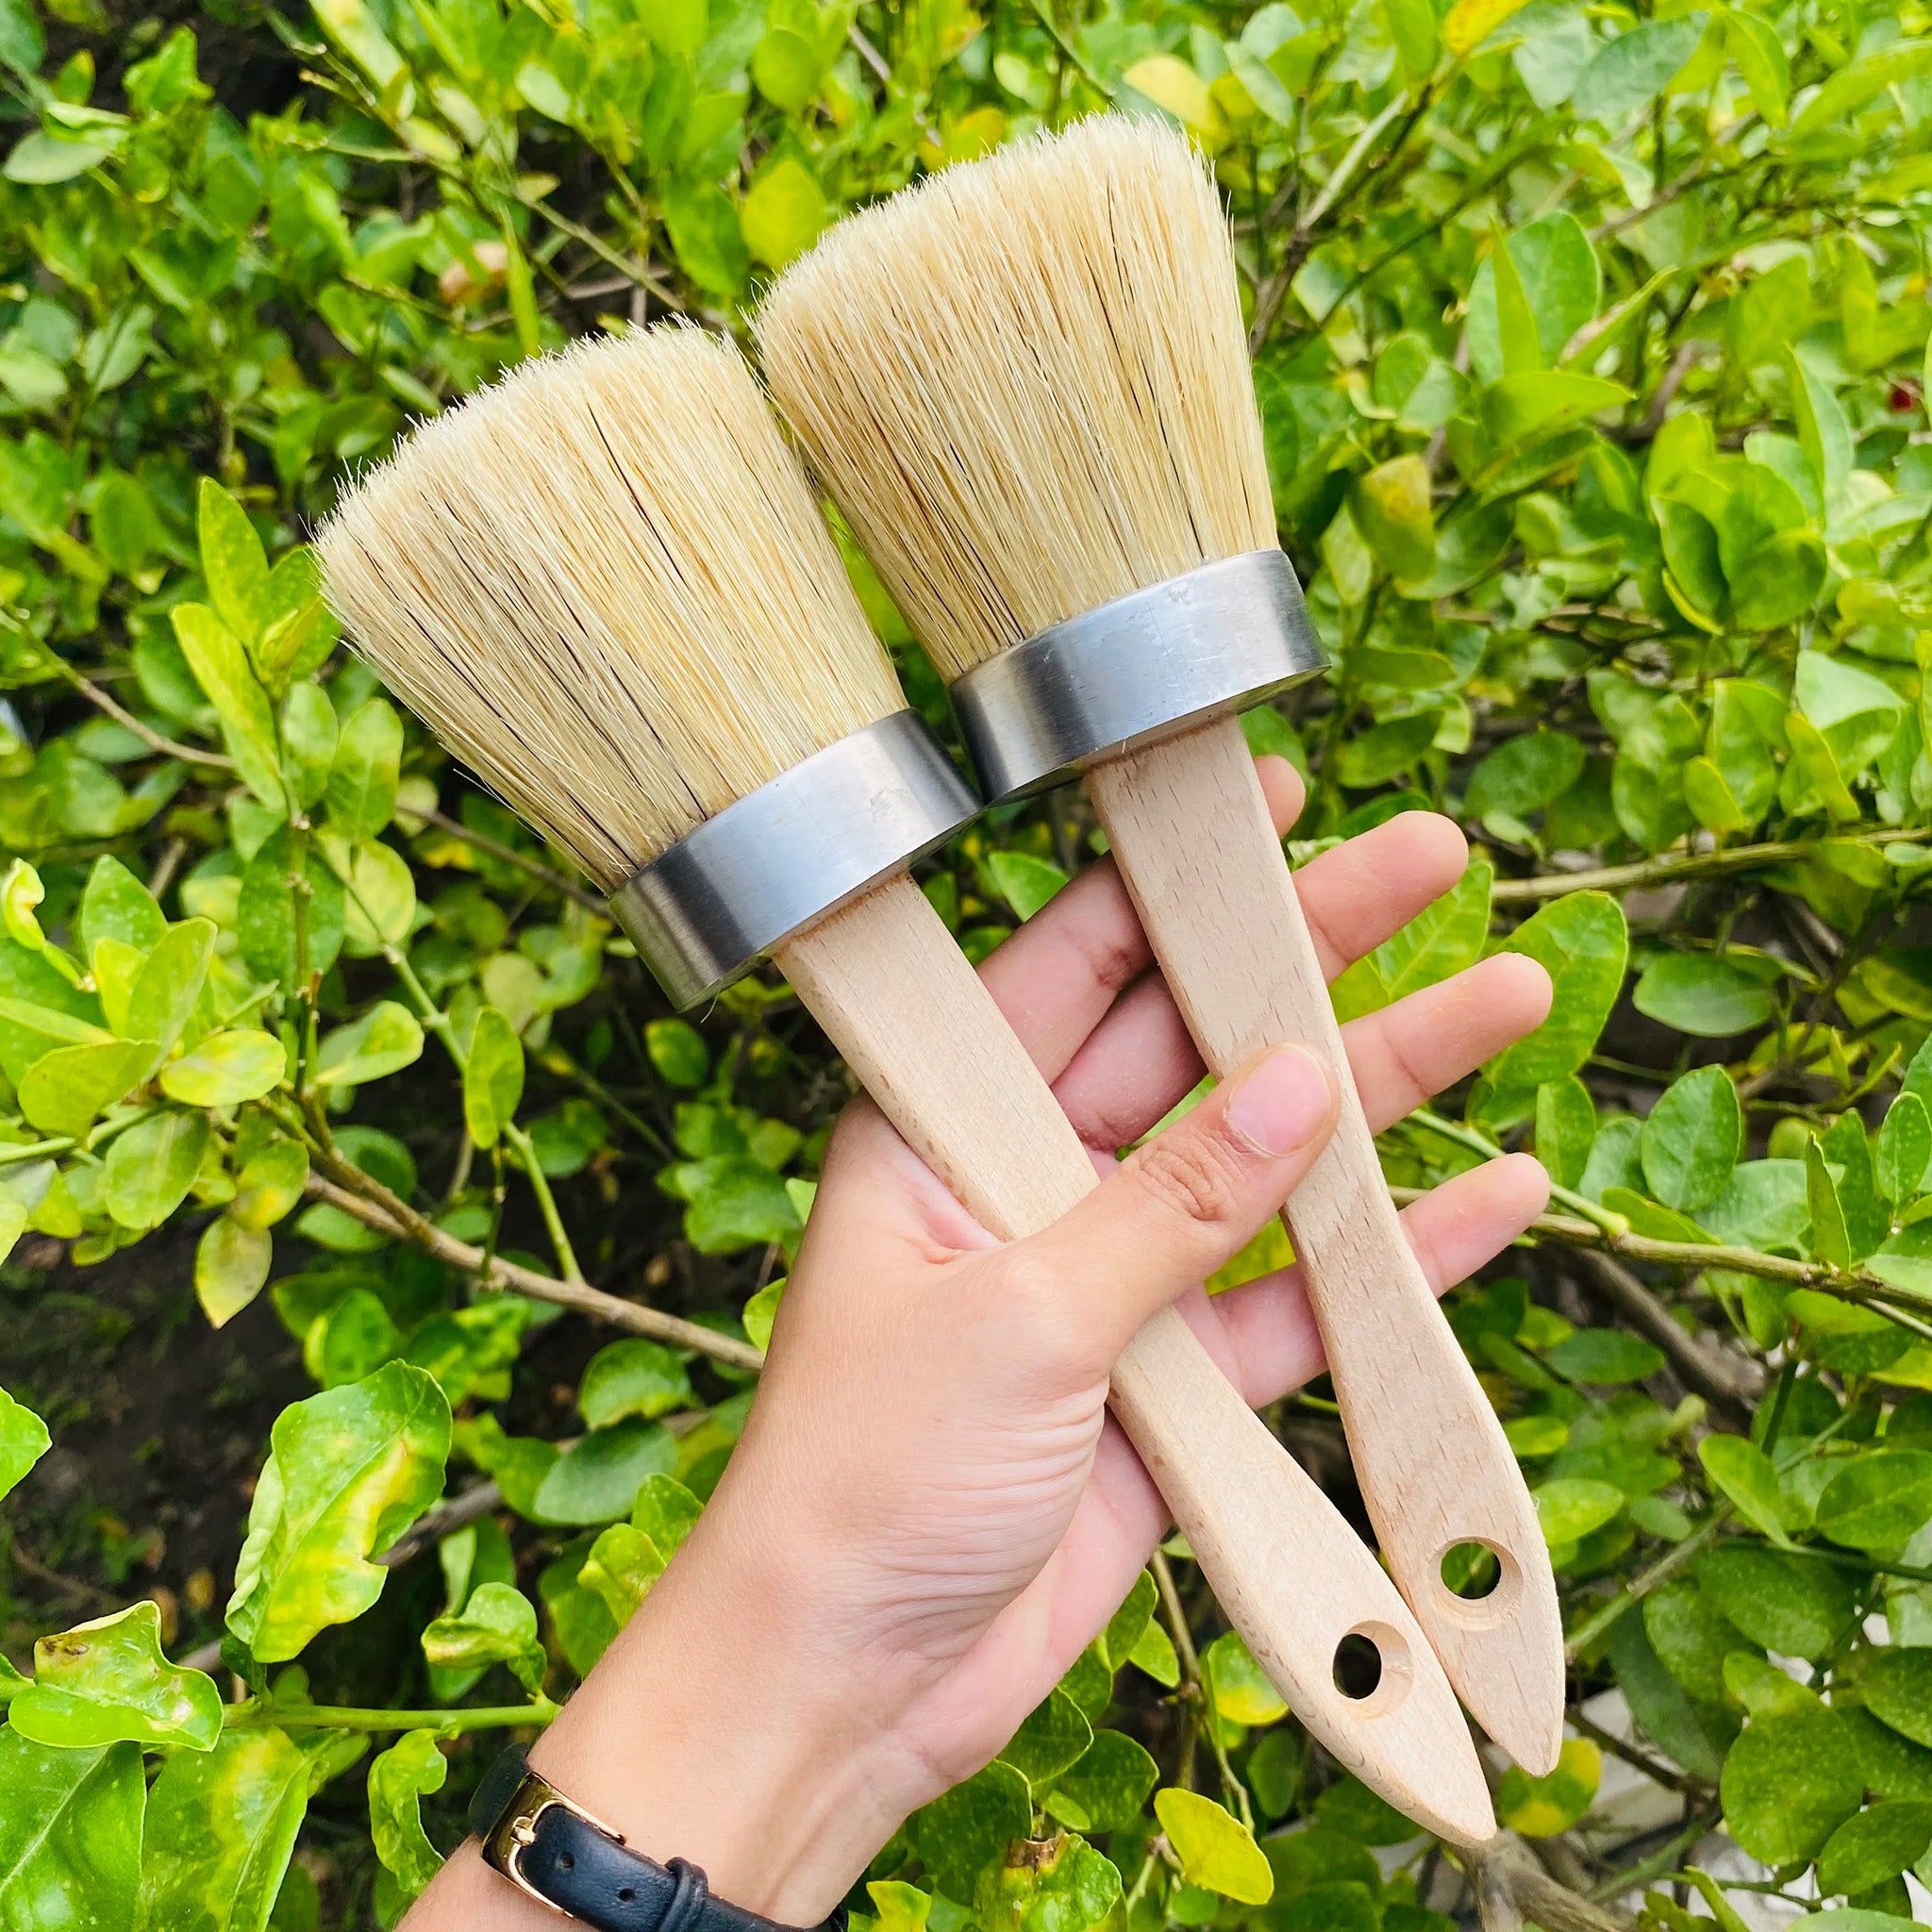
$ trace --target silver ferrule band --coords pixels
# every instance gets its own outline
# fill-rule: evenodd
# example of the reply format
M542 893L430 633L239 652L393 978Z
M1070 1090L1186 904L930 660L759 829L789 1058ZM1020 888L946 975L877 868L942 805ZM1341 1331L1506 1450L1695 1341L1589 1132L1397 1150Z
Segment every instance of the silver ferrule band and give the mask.
M964 674L950 689L965 740L989 803L1045 788L1103 758L1158 740L1198 722L1245 708L1319 671L1326 663L1291 566L1282 551L1271 548L1209 563L1056 625Z
M831 744L708 819L636 873L610 898L613 913L675 1006L686 1008L714 994L787 937L941 844L979 810L979 802L915 710L899 710Z

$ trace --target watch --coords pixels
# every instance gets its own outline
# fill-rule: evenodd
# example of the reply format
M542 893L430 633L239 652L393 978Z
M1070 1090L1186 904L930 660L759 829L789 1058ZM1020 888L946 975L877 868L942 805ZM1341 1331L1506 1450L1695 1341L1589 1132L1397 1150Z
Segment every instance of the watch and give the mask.
M467 1814L487 1862L529 1897L602 1932L799 1932L712 1896L703 1871L680 1858L662 1865L626 1846L623 1834L595 1818L530 1768L524 1746L511 1746L499 1757L475 1791ZM845 1932L846 1911L841 1905L817 1932Z

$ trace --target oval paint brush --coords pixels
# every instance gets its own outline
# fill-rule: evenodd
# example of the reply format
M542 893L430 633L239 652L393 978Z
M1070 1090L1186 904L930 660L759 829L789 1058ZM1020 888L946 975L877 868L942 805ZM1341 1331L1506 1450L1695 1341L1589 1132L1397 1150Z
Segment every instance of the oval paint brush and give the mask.
M395 690L512 806L576 856L675 1002L699 1001L768 951L900 1132L985 1226L1008 1240L1047 1224L1096 1184L1091 1161L1057 1101L906 867L973 814L976 805L906 702L859 608L801 470L737 353L693 329L674 327L538 361L421 431L350 496L319 539L331 598ZM1365 1546L1227 1381L1172 1308L1146 1324L1119 1360L1109 1399L1230 1618L1303 1722L1341 1761L1403 1809L1452 1839L1477 1842L1494 1831L1488 1791L1452 1690L1399 1594ZM1347 1635L1367 1636L1383 1659L1378 1688L1357 1701L1336 1687L1337 1648Z
M1286 1211L1320 1325L1362 1491L1391 1568L1465 1703L1495 1740L1533 1773L1556 1766L1566 1681L1557 1596L1536 1514L1498 1420L1437 1307L1391 1204L1348 1070L1321 969L1234 712L1320 667L1322 658L1276 534L1230 239L1212 181L1178 134L1159 122L1106 115L946 171L836 227L777 281L757 324L768 380L908 622L949 680L990 799L1038 787L1079 767L1158 961L1209 1069L1224 1076L1284 1039L1325 1049L1341 1078L1342 1120ZM1500 1575L1488 1598L1465 1601L1443 1581L1444 1556L1466 1541L1492 1551Z

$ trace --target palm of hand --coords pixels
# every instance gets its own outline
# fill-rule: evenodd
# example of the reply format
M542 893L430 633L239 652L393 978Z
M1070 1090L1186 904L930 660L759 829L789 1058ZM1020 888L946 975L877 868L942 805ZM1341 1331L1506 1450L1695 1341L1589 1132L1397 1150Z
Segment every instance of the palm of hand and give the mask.
M1105 1624L1165 1527L1160 1496L1104 1406L1112 1350L1109 1280L1059 1277L1049 1283L980 1228L862 1100L840 1123L752 1422L699 1539L769 1541L774 1521L791 1524L816 1557L800 1579L826 1659L869 1658L855 1721L891 1728L940 1790L987 1761ZM1110 865L1087 873L989 960L985 979L1101 1166L1153 1127L1198 1081L1202 1070ZM1373 1126L1388 1125L1541 1021L1549 984L1534 962L1500 955L1344 1029L1352 1069ZM1453 884L1467 858L1461 836L1445 819L1407 813L1316 860L1298 876L1303 902L1331 979ZM1250 1403L1272 1403L1322 1370L1321 1345L1292 1268L1212 1299L1190 1286L1176 1305ZM1547 1188L1539 1163L1519 1156L1457 1178L1408 1209L1405 1227L1439 1293L1491 1257L1541 1209ZM1299 787L1288 767L1268 761L1263 776L1280 823L1299 810ZM1230 1254L1255 1230L1230 1225L1221 1244Z

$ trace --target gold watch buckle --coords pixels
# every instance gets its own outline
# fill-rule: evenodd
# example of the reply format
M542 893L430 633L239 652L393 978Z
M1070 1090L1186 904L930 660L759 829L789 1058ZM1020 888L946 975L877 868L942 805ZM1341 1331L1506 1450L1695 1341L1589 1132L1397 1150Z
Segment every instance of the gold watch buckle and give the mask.
M528 1772L509 1805L505 1807L483 1848L486 1860L528 1897L565 1918L575 1917L538 1890L521 1870L522 1854L535 1841L538 1820L550 1808L562 1808L620 1845L626 1843L624 1834L565 1795L536 1772Z

